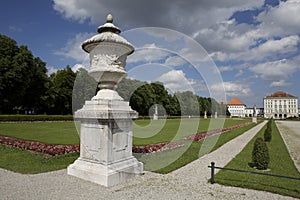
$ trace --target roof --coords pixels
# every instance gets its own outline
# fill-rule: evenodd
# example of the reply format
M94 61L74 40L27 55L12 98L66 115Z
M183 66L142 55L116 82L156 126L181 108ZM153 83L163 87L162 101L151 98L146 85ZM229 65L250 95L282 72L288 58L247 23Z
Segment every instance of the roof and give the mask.
M238 98L235 98L233 99L226 104L228 105L245 105L245 104L241 102Z
M274 97L296 97L294 96L289 94L281 91L277 91L279 92L276 92L268 96L266 96L267 98Z

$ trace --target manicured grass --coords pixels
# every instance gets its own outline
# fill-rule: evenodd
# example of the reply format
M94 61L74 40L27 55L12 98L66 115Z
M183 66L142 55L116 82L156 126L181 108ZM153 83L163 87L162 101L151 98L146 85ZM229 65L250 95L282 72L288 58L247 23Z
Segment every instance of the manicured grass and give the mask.
M145 170L153 171L153 166L163 166L154 171L161 173L167 173L179 168L202 156L205 152L199 155L199 152L203 142L198 142L184 141L183 137L208 130L210 119L201 119L199 124L199 118L181 120L175 119L167 120L165 124L160 120L152 122L151 127L147 127L149 120L138 120L134 122L140 126L145 128L135 128L139 126L134 125L134 135L139 137L134 137L134 145L145 144L151 144L169 141L178 141L183 142L187 145L183 147L163 152L148 155L140 154L135 154L141 161L145 163ZM74 122L42 122L40 123L0 123L0 134L24 139L56 144L79 144L79 137L75 127ZM80 155L74 154L45 158L40 154L33 153L12 148L1 145L0 152L0 167L10 170L22 173L36 173L50 171L65 168L75 160ZM207 141L217 139L216 144L213 149L215 149L254 126L255 125L245 127L228 132L219 136L217 135L209 138ZM249 119L244 120L226 119L224 127L227 127L249 121ZM153 134L153 137L149 137L149 134ZM204 148L206 151L211 149ZM221 127L213 127L212 129L217 128ZM165 164L168 160L169 163ZM195 132L189 132L193 130ZM222 119L217 119L221 121Z
M32 174L45 172L57 170L61 169L65 169L68 165L72 163L79 157L79 153L75 153L64 155L46 158L41 154L26 151L22 151L16 148L4 146L5 145L0 145L0 168L4 168L8 170L20 173L27 174Z
M195 118L189 119L173 119L164 121L164 120L151 121L149 120L139 120L135 121L135 124L133 128L133 144L138 145L154 144L162 142L175 141L179 141L183 138L187 136L206 131L209 129L209 125L213 125L210 130L219 128L228 127L250 121L250 119L221 119L223 118L214 119L212 124L210 124L211 119Z
M150 120L138 120L134 122L133 131L133 145L139 145L154 144L158 143L172 141L170 140L177 141L182 140L183 137L208 130L210 119L190 118L192 119L172 119L164 121L162 120L152 121L150 125ZM0 135L10 136L22 139L37 141L52 144L79 144L79 137L74 122L25 122L23 123L0 123ZM226 119L223 127L227 127L243 123L249 121L249 119L242 120ZM216 125L219 121L221 126L224 119L216 119ZM79 123L76 125L79 130Z
M221 170L215 177L215 182L226 185L248 188L272 192L276 193L295 197L300 198L300 181L280 178L258 175ZM297 170L292 160L277 128L274 122L272 125L272 141L267 144L269 151L270 159L269 170L262 172L268 173L296 177L300 178L300 174ZM263 137L264 129L267 127L264 127L249 143L226 167L230 168L247 170L252 171L261 171L252 168L248 165L252 160L252 151L254 142L257 137ZM218 163L215 164L218 166Z
M73 121L70 122L42 122L10 123L0 123L0 134L2 135L14 137L27 140L39 141L40 142L52 144L79 144L79 136L76 130L75 125Z
M148 155L144 154L136 155L139 160L144 163L144 169L150 171L156 171L154 172L165 174L175 170L197 159L205 154L210 152L218 148L227 142L236 137L242 134L246 131L255 126L255 124L251 124L251 125L237 129L224 133L220 135L215 135L206 139L205 141L194 142L185 142L185 146L180 148L175 149L163 152L158 152L154 154L150 154ZM215 144L212 146L209 144Z

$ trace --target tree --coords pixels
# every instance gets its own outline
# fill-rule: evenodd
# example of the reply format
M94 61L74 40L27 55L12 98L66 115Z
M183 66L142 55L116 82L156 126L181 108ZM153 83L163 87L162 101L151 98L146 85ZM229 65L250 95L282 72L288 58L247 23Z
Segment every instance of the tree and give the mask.
M96 94L97 88L98 83L95 80L95 79L88 75L88 73L85 69L81 68L77 71L76 75L77 74L73 89L72 103L73 111L75 111L83 107L84 104L86 100L91 100L92 97Z
M138 115L147 116L149 115L149 110L151 107L151 106L155 104L155 95L153 89L150 84L146 84L142 86L138 88L137 88L133 94L130 99L130 104L133 110L135 110L140 114Z
M257 138L255 141L252 153L252 160L255 167L260 170L265 170L268 168L269 160L270 160L269 155L268 148L265 142L262 138Z
M46 71L45 63L38 58L35 58L30 50L28 50L27 46L21 45L23 46L18 47L16 41L4 35L0 35L0 113L11 113L18 112L24 110L36 110L40 109L41 104L39 104L41 97L45 92L48 79L46 74L47 70Z
M146 84L146 83L137 80L127 79L129 78L125 78L120 81L116 90L121 97L126 101L129 101L131 97L137 88L138 88Z
M29 109L30 110L34 110L37 114L38 112L42 113L43 112L47 102L43 101L44 97L48 88L47 88L49 80L47 74L46 76L47 71L46 67L46 63L44 62L39 58L35 58L33 61L33 65L31 79L28 84L28 86L25 91L25 93L23 97L23 103L22 103L24 107Z
M55 73L51 74L50 79L51 83L50 84L49 92L48 93L49 97L48 101L49 105L48 109L49 109L50 114L72 114L72 97L73 87L76 76L76 75L68 65L65 69L61 70L59 70Z
M195 95L190 91L186 91L184 92L176 92L174 95L177 99L179 103L180 107L181 115L198 115L198 117L200 113L199 110L199 103L196 95Z

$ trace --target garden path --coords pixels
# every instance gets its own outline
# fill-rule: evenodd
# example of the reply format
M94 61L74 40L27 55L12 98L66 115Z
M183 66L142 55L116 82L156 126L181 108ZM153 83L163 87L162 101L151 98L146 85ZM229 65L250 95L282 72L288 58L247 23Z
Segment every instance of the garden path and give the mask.
M157 200L164 199L172 199L176 200L185 199L231 199L276 199L280 200L293 198L266 192L233 187L229 187L216 184L212 185L207 182L210 177L210 171L208 167L211 161L216 162L217 166L224 166L236 155L241 151L244 147L265 124L264 122L246 132L242 135L232 140L215 151L173 172L166 175L157 174L150 172L146 172L145 175L134 178L125 183L113 187L107 188L67 175L66 170L62 170L40 174L32 175L24 175L0 169L0 199L117 199L153 199Z
M296 121L276 121L276 124L286 145L291 157L293 160L298 171L300 172L300 122Z

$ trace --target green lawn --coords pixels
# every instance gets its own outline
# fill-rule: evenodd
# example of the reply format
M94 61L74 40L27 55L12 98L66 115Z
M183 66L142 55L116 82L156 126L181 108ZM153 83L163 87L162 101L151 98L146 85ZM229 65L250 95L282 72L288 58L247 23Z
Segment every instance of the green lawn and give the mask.
M173 119L164 121L162 120L152 121L151 125L149 120L138 120L134 122L133 131L134 136L133 139L133 144L138 145L152 144L174 140L179 141L184 137L189 135L208 130L210 119L190 118L192 119ZM79 137L74 122L25 122L23 123L0 123L0 135L10 136L23 139L37 141L52 144L79 144ZM227 127L246 122L251 119L240 120L230 119L226 119L223 127ZM223 119L214 119L215 126L212 129L221 128L216 126L223 126ZM79 124L76 124L78 129Z
M46 158L41 154L26 151L22 151L18 149L1 145L0 146L0 168L4 168L8 170L20 173L27 174L32 174L45 172L68 168L66 167L75 161L79 157L79 153L72 153L70 154Z
M54 144L79 144L79 136L77 133L74 122L72 121L70 122L35 122L13 123L0 123L0 135L10 136L22 139L29 140L37 141L45 143Z
M268 191L284 195L287 195L295 197L300 198L300 181L266 176L243 173L234 172L222 170L215 175L215 182L221 184L254 189ZM269 147L270 160L269 169L266 173L276 174L295 177L300 177L300 175L291 159L286 147L276 126L274 122L272 125L273 134L272 132L272 141L266 145ZM226 167L230 168L247 170L254 171L260 171L250 167L252 151L254 142L257 137L262 137L266 127L260 131L250 142ZM218 163L215 164L218 166Z
M154 121L150 124L150 120L136 120L133 130L134 134L133 143L136 145L158 143L168 141L177 141L185 143L184 147L149 155L139 154L134 155L145 164L145 170L155 171L161 173L168 173L185 165L198 158L212 149L206 147L202 149L206 150L199 152L204 142L193 142L183 140L183 137L207 130L210 124L210 119L205 119L194 118L190 119L174 119L168 120L164 124L162 120ZM32 123L0 123L0 134L24 139L56 144L79 144L79 137L76 130L74 122L43 122ZM59 156L51 158L43 158L42 155L3 146L0 146L0 167L22 173L36 173L66 168L70 164L80 155L78 154L72 154L64 156ZM211 141L215 146L210 146L215 149L254 126L253 125L234 130L221 135L214 136L207 139L204 145L210 144ZM251 119L242 120L230 119L226 119L224 126L227 127L248 121ZM216 123L211 129L220 128L218 122L224 121L221 119L213 119Z
M223 118L212 119L194 118L189 119L183 119L159 120L150 122L150 120L139 120L135 121L135 124L133 128L133 133L134 137L133 140L133 144L138 145L154 144L162 142L175 141L179 141L186 136L187 136L201 132L206 131L209 129L211 130L219 128L228 127L250 121L250 119L228 119L224 120Z

